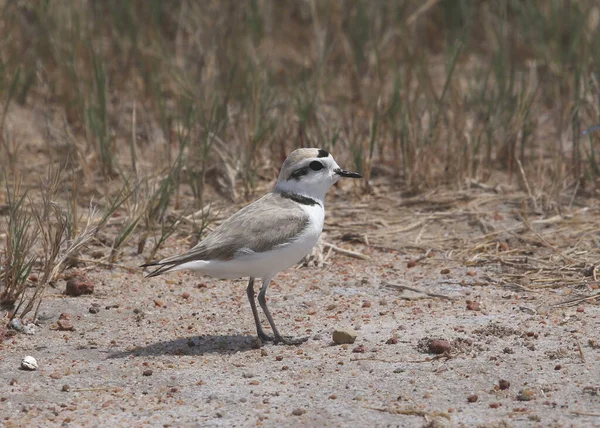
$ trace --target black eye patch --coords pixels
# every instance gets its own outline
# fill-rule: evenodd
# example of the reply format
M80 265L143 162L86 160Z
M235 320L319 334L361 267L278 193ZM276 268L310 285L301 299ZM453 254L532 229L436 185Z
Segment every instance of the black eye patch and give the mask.
M322 163L318 161L312 161L309 165L310 169L314 171L318 171L324 168L324 167Z
M292 172L289 177L288 180L294 180L298 181L303 176L308 174L309 172L309 168L307 167L302 167Z
M319 148L317 157L320 158L325 158L329 157L330 154L326 150L320 149Z

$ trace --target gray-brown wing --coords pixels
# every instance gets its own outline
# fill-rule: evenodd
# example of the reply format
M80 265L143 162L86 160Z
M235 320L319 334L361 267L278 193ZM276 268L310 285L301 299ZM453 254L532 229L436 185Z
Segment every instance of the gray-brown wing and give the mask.
M177 266L190 261L199 260L231 260L238 251L266 252L277 246L292 240L306 228L309 222L308 214L294 202L277 194L269 193L262 198L243 208L224 222L201 242L184 254L167 258L147 266L161 266L156 270L147 276L157 276Z

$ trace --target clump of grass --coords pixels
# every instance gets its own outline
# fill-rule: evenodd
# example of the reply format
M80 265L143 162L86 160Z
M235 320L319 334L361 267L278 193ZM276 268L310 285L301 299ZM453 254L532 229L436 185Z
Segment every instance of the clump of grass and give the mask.
M29 200L26 193L20 194L18 184L14 189L6 191L9 196L9 213L6 231L7 245L2 256L2 266L0 304L15 307L10 318L24 318L34 309L33 319L37 318L37 313L47 286L54 283L69 264L69 260L77 256L93 238L95 231L93 224L95 220L95 209L90 208L85 226L78 233L72 223L82 220L60 206L56 201L61 181L59 172L50 170L46 180L41 184L40 201ZM26 290L29 285L34 285L34 292L28 296ZM33 273L37 274L35 281L29 279ZM40 249L36 248L39 243Z
M12 189L6 183L6 191L8 210L8 217L1 227L6 236L6 244L2 250L1 256L0 289L0 305L11 307L18 301L23 298L30 274L37 258L32 251L37 241L37 233L30 208L26 203L27 192L21 193L20 182L17 182Z
M61 181L60 171L54 171L50 170L47 179L41 184L41 203L31 204L33 217L35 218L41 249L40 264L38 278L34 292L20 313L18 307L13 316L18 314L21 319L34 309L33 318L35 320L46 289L48 285L53 285L60 275L69 265L71 260L75 258L87 245L93 238L95 231L95 208L90 207L85 225L82 229L76 228L73 223L82 221L76 215L55 202Z

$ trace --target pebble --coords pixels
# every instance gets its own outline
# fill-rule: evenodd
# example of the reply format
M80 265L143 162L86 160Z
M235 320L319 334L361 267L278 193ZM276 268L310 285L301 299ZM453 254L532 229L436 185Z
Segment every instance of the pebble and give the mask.
M71 278L67 281L66 286L65 294L72 296L78 296L86 294L93 294L94 290L94 285L87 276L76 276Z
M70 386L66 384L62 386L62 390L63 392L67 392L70 391Z
M95 314L99 313L100 309L97 307L91 307L88 309L89 313L94 314Z
M144 370L142 374L144 375L142 376L152 376L153 372L152 370L148 369L146 370Z
M526 388L521 390L520 389L519 393L516 398L519 401L530 401L534 398L534 394L533 390Z
M359 345L353 349L352 352L355 353L364 353L366 352L366 348L363 345Z
M73 331L74 329L73 325L71 321L71 317L70 314L66 313L62 313L59 318L58 323L57 321L58 329L58 330L63 331Z
M470 301L470 300L466 302L467 304L467 310L476 311L480 311L481 309L481 304L478 302Z
M15 330L26 334L31 335L35 334L36 328L35 324L32 323L24 324L22 322L19 318L14 318L10 321L9 325L11 328Z
M300 416L306 413L307 411L305 409L299 408L297 408L293 410L292 413L294 416Z
M506 380L502 379L500 380L499 381L499 386L500 390L506 390L510 388L510 382Z
M53 379L58 379L62 378L62 374L60 372L56 371L54 371L48 376Z
M24 370L34 371L38 369L39 366L35 358L31 356L27 356L22 359L20 367Z
M474 394L467 396L467 401L470 403L474 403L478 401L478 396Z
M430 341L428 347L428 351L433 354L437 354L450 353L451 349L451 345L447 340L441 339L435 339Z
M357 332L351 329L335 329L332 336L334 342L337 344L353 344L358 336Z

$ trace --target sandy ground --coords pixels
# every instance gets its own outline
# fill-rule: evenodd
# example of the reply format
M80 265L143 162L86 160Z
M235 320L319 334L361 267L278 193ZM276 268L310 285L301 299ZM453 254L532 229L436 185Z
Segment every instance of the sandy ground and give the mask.
M87 266L87 275L95 286L94 294L77 297L64 296L64 281L43 300L42 321L35 335L16 334L0 344L0 425L8 426L530 426L596 426L600 424L600 308L590 300L574 306L554 307L548 303L563 299L563 287L536 290L495 280L507 272L502 264L469 265L448 251L395 250L339 241L330 224L330 238L339 246L371 256L371 260L358 260L333 252L324 267L292 268L276 276L268 292L269 304L279 328L284 334L311 337L302 346L276 346L257 342L250 308L245 295L246 281L221 281L182 272L147 280L134 268L144 260L128 248L120 267ZM353 345L334 345L331 334L335 328L353 328L360 334ZM451 297L446 299L385 287L385 281ZM37 371L19 370L21 359L30 354L40 363ZM443 339L450 345L445 354L434 354L429 346L432 339ZM74 331L60 331L56 322L61 314L69 314ZM162 252L169 255L186 248L179 240ZM359 214L334 220L339 225L361 218ZM418 206L405 208L418 215Z

